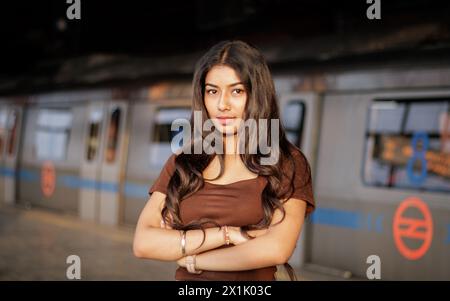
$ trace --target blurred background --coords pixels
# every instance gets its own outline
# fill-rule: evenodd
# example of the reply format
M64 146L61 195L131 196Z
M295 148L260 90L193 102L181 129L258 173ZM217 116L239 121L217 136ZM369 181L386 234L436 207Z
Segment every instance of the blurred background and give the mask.
M302 149L311 163L317 209L305 225L291 262L301 280L381 279L386 280L450 280L450 2L417 0L290 1L286 0L184 1L55 1L10 1L2 3L0 73L0 280L65 280L73 262L68 257L76 254L81 262L81 280L173 280L176 264L134 258L132 251L133 232L138 217L148 198L148 190L170 154L171 121L190 116L191 83L195 62L209 47L224 39L241 39L258 47L266 56L275 82L283 122L291 141ZM285 279L281 266L278 279Z

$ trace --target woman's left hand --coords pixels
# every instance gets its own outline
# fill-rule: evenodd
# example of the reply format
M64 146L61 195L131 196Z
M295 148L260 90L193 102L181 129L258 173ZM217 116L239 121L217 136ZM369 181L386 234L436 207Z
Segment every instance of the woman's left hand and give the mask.
M229 235L230 239L230 243L234 245L238 245L247 242L249 239L243 235L242 235L240 227L236 227L228 226Z

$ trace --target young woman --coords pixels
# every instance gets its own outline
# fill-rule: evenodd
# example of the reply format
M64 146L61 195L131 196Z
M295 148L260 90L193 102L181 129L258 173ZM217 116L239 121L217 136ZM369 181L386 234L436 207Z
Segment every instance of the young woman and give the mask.
M204 121L211 118L215 133L219 132L223 141L223 152L207 153L204 149L199 152L194 151L200 142L193 140L189 145L170 157L149 192L151 196L139 218L134 239L134 253L136 257L177 262L179 266L175 275L175 280L275 280L276 265L286 264L293 252L305 218L314 208L314 202L309 164L302 152L287 140L282 125L272 128L270 120L279 120L279 111L273 81L264 57L257 49L241 41L226 41L213 46L197 63L193 81L193 112L201 112ZM257 126L259 131L275 132L278 137L278 145L270 145L278 153L278 160L270 164L261 164L262 159L267 157L258 144L256 153L249 151L256 141L247 134L241 134L242 123L248 119L269 121L266 127ZM208 135L191 120L193 130L201 132L202 139ZM245 141L245 151L239 151L238 141ZM272 136L266 133L270 141Z

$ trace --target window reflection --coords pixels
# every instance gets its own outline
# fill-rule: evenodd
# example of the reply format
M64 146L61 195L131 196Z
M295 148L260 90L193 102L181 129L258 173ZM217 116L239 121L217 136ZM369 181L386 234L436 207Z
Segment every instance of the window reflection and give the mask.
M119 131L121 119L121 110L118 106L112 110L108 127L107 141L106 154L105 159L106 157L106 162L111 163L115 161L118 144Z
M4 146L6 137L6 126L7 114L6 109L0 109L0 158L2 158L4 150Z
M90 113L89 120L88 132L87 141L86 146L87 144L86 157L87 161L91 161L95 159L97 155L100 145L100 141L101 125L103 118L103 113L101 109L95 109Z
M9 117L8 122L8 129L9 133L8 144L8 154L9 156L13 156L15 152L16 143L17 139L18 132L17 132L19 117L18 119L18 114L17 110L12 110Z
M287 138L290 142L299 147L301 147L303 130L305 111L305 105L302 101L298 100L293 100L288 103L284 108L283 115L283 123L285 130Z

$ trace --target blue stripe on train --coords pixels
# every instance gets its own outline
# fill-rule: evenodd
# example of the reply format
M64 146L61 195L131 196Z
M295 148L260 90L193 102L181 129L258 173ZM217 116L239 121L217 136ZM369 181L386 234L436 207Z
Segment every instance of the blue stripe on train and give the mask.
M109 182L98 182L99 184L99 189L105 191L116 193L119 191L118 185L117 183Z
M94 180L82 178L76 176L64 175L57 178L58 184L73 189L84 189L101 190L116 193L118 192L118 184L111 182L99 182ZM148 194L149 186L130 182L126 182L124 188L124 196L129 197L143 199L148 199ZM22 181L32 182L36 182L40 181L40 172L23 169L19 170L19 176ZM7 167L0 167L0 176L7 177L15 177L15 170Z
M20 171L19 169L19 176L21 180L26 181L34 182L35 181L39 181L40 177L39 173L38 172L21 169Z
M449 243L450 245L450 224L448 224L447 227L447 236L446 243Z
M98 185L97 181L88 179L84 179L77 176L61 176L60 180L59 180L64 186L75 189L98 189Z
M100 190L114 193L118 193L118 184L111 182L101 182L90 179L81 178L77 176L68 176L66 175L59 178L58 182L67 187L75 189L85 189Z
M88 179L81 178L77 176L72 176L64 175L57 178L58 183L66 187L74 189L96 189L116 193L118 192L118 184L111 182L100 182ZM20 169L18 173L20 180L30 182L40 182L40 176L39 172L24 169ZM6 177L15 177L15 170L10 168L0 167L0 175Z
M370 213L365 214L361 212L344 210L331 208L317 208L311 216L311 222L314 224L318 224L336 227L353 229L356 230L361 230L374 231L378 233L383 233L383 224L384 214L374 215Z
M6 167L0 167L0 176L9 177L14 177L15 175L15 169L13 169Z
M311 217L311 222L315 224L322 224L326 225L346 228L357 229L363 229L363 216L361 213L352 211L346 211L337 209L325 208L317 208L313 213Z
M65 176L60 176L57 180L59 184L69 188L76 189L84 189L101 190L116 193L118 192L118 184L111 182L99 182L94 180L82 178L75 176L63 175ZM147 185L136 184L131 182L126 182L124 188L124 192L125 196L130 197L146 199L148 196L148 192L149 186ZM19 176L21 180L29 182L38 182L40 178L39 172L22 169L19 172ZM15 177L15 170L10 168L2 167L0 169L0 175L6 177Z
M127 182L125 183L124 192L125 196L130 197L138 198L140 199L144 199L148 198L148 196L149 186L145 185L137 184L131 182Z

